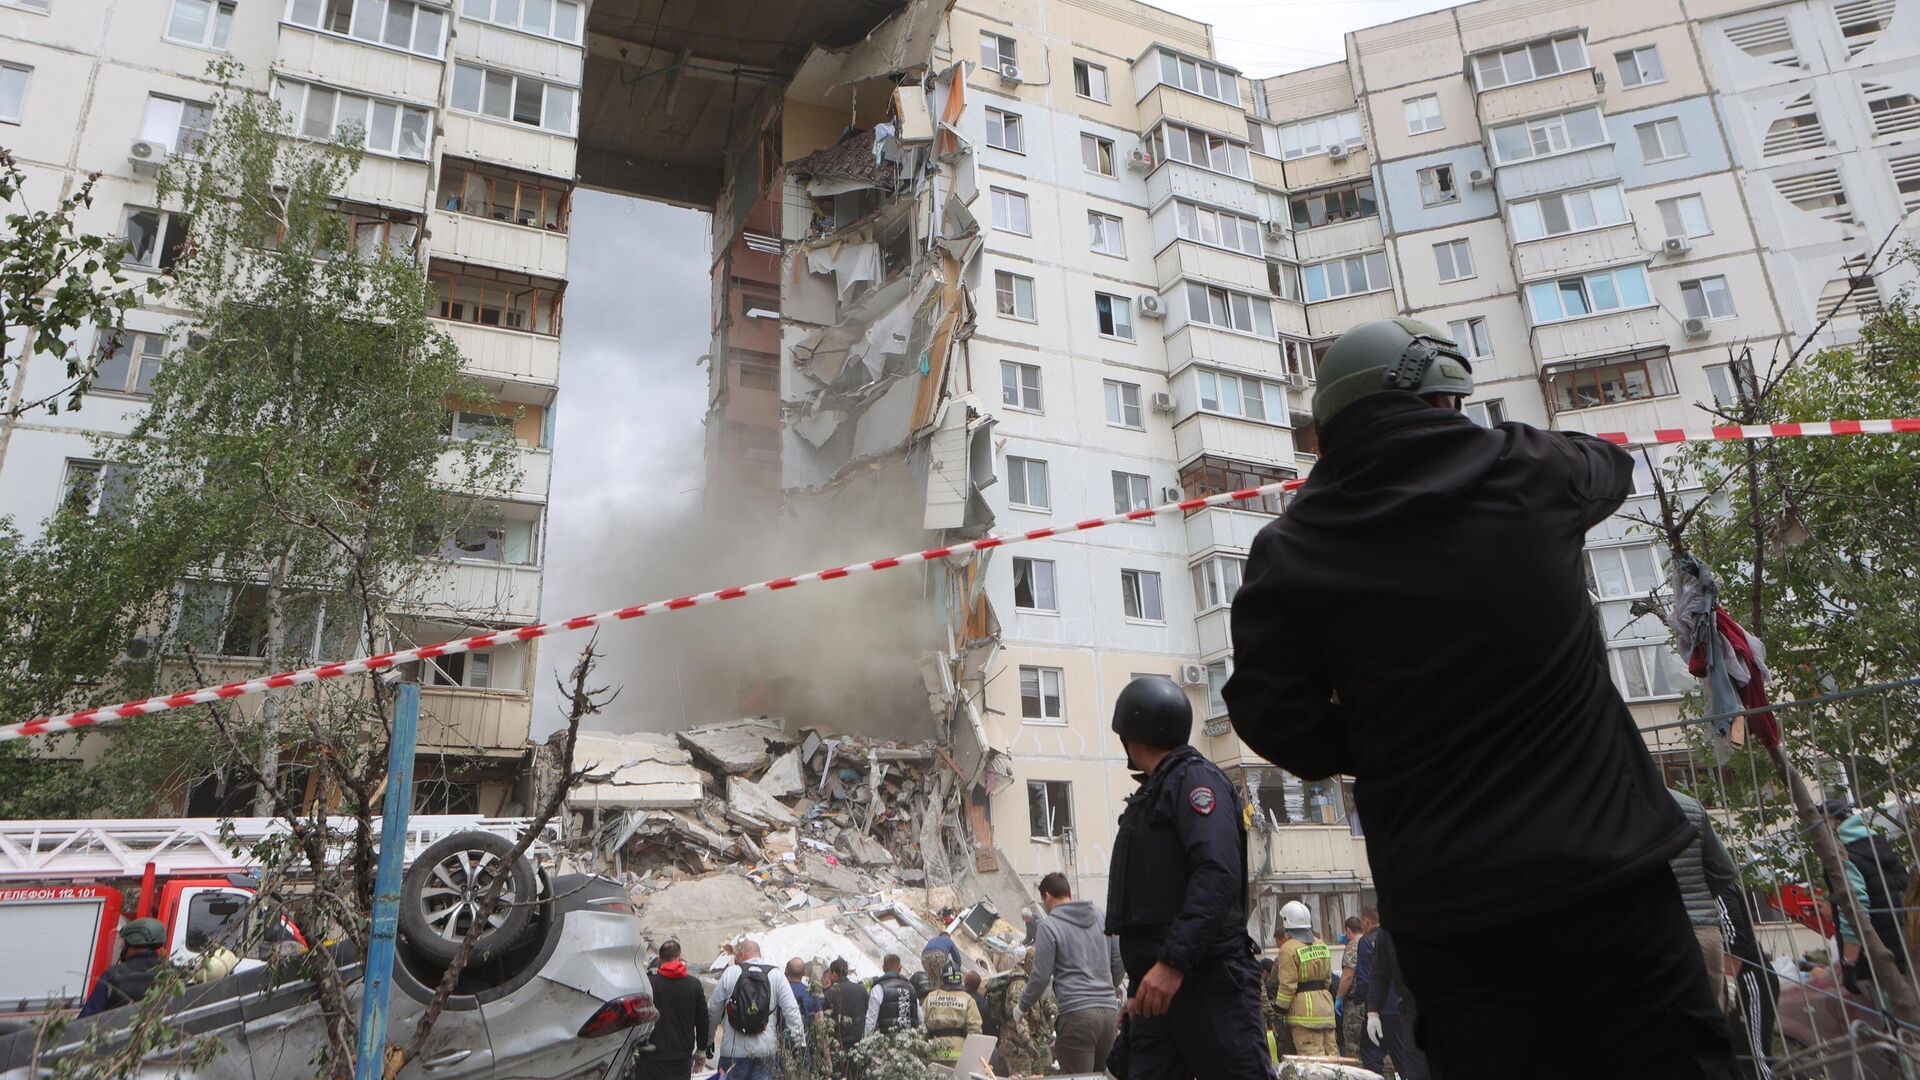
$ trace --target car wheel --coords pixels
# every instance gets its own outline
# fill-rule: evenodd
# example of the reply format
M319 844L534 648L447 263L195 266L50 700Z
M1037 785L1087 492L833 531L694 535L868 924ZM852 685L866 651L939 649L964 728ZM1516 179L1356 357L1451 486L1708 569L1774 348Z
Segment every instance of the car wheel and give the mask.
M506 861L514 845L509 839L492 833L469 831L448 836L428 847L407 870L402 889L399 929L414 949L434 963L451 963L476 919L486 893L503 874L507 879L499 902L476 940L472 960L485 960L515 945L532 922L538 891L535 870L525 858Z

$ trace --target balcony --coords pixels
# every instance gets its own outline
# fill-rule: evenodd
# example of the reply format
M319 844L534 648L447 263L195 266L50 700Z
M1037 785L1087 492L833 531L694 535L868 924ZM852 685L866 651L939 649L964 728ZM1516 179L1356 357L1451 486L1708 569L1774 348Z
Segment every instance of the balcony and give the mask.
M346 201L420 211L427 207L431 167L427 162L401 159L368 153L363 157L360 165L346 181L342 194Z
M1203 129L1244 142L1246 133L1246 114L1241 109L1161 83L1138 102L1139 128L1147 132L1163 119Z
M1259 531L1274 520L1274 515L1228 507L1213 507L1186 516L1185 525L1188 553L1196 555L1216 549L1246 553Z
M1365 218L1294 231L1295 244L1298 260L1304 264L1369 251L1376 251L1384 247L1383 228L1379 216Z
M1176 457L1183 466L1203 456L1225 457L1260 465L1291 469L1293 465L1293 433L1289 428L1206 413L1194 413L1175 423Z
M282 23L273 67L277 73L330 86L431 107L439 106L445 66L442 61Z
M514 270L536 276L564 278L566 274L569 238L563 233L545 228L436 209L430 216L429 223L433 247L436 253L463 261Z
M1369 148L1362 146L1350 149L1344 160L1336 161L1329 155L1324 153L1293 159L1284 164L1288 190L1300 190L1344 181L1364 178L1369 174L1371 159Z
M574 175L576 152L575 139L525 126L443 109L439 117L443 132L440 142L440 150L446 154L525 169L546 175L571 179Z
M1195 618L1199 657L1210 660L1230 655L1232 648L1230 618L1231 608L1222 606L1200 613Z
M1565 189L1593 185L1618 178L1620 174L1614 154L1613 145L1609 143L1574 152L1500 166L1494 175L1503 201L1514 201Z
M545 502L550 482L551 455L548 450L522 445L513 448L514 466L520 474L509 491L502 493L489 491L488 495L523 501ZM436 468L435 482L450 487L459 466L457 450L449 450L441 459Z
M1256 218L1265 217L1265 200L1250 181L1195 167L1178 161L1168 161L1159 164L1147 178L1148 204L1156 207L1175 196L1235 211Z
M1656 306L1538 326L1532 332L1536 356L1542 365L1662 345L1666 342L1663 311Z
M529 736L532 704L529 696L521 692L431 686L422 688L418 742L421 750L494 756L523 754Z
M1189 364L1198 363L1272 378L1285 371L1279 341L1189 323L1167 335L1165 341L1169 374L1177 373Z
M438 320L436 324L452 338L463 359L463 369L469 374L551 385L556 385L560 360L560 342L557 337L507 330L470 323Z
M1275 190L1286 190L1287 182L1284 164L1278 159L1256 153L1250 155L1252 172L1254 183L1260 187Z
M1158 287L1163 293L1172 288L1180 278L1190 278L1230 287L1258 295L1266 295L1269 284L1265 260L1243 254L1187 241L1175 241L1159 253L1155 259Z
M1394 293L1391 289L1383 291L1312 304L1307 309L1312 336L1318 337L1343 332L1362 322L1396 317L1398 313Z
M1309 880L1332 881L1370 881L1372 877L1363 838L1353 835L1348 825L1287 824L1248 833L1248 865L1250 872L1263 880L1278 879L1294 882Z
M489 67L538 75L558 83L574 86L581 84L584 54L579 46L532 34L507 29L475 19L461 19L458 24L453 51L458 58L475 60Z
M1574 271L1597 268L1646 258L1633 224L1629 223L1617 226L1515 245L1517 267L1522 281Z
M1601 98L1597 70L1582 69L1556 76L1490 90L1479 94L1478 105L1482 124L1489 126L1595 103Z

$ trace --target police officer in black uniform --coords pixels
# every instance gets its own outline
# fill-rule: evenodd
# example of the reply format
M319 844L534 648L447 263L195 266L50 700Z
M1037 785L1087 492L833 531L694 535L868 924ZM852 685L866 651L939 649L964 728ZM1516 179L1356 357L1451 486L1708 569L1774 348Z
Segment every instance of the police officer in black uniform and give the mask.
M1273 1074L1261 1026L1257 952L1246 932L1245 828L1238 792L1222 771L1189 743L1193 715L1185 692L1165 676L1135 678L1119 695L1112 725L1141 781L1120 817L1111 866L1106 933L1118 935L1131 989L1125 1047L1127 1080L1264 1080Z

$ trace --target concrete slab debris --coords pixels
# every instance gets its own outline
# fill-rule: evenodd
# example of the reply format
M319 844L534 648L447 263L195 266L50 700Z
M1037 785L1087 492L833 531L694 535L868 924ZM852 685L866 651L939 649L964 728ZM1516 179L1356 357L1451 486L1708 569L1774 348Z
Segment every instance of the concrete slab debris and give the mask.
M775 798L783 798L797 795L807 789L802 767L803 749L797 747L778 758L768 770L757 782L757 786L766 794Z
M792 811L765 792L755 783L738 776L730 776L727 781L725 814L729 819L747 828L762 831L789 826L798 821Z
M575 765L589 769L593 781L576 786L569 794L568 803L575 808L669 808L698 806L703 796L703 773L694 766L688 750L630 736L583 732L578 735L575 747Z
M785 747L791 740L780 723L762 719L745 719L726 723L700 727L675 733L678 741L696 756L724 774L735 775L764 769L773 762L773 753L768 744Z

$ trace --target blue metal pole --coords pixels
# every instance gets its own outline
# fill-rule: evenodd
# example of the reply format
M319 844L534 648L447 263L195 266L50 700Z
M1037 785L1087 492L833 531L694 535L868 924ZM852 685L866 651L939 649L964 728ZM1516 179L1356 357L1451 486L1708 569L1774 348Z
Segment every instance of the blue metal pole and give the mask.
M418 683L407 682L399 685L394 714L369 947L366 961L354 1080L380 1080L383 1074L388 1020L388 1000L392 979L408 817L410 808L420 700Z

